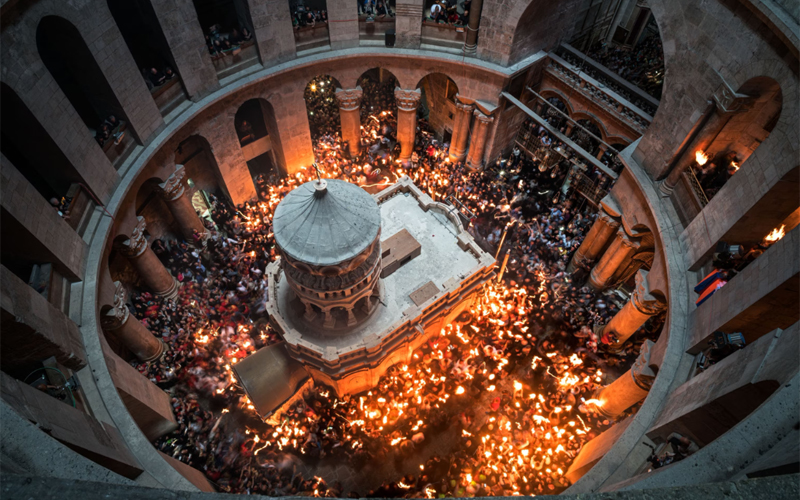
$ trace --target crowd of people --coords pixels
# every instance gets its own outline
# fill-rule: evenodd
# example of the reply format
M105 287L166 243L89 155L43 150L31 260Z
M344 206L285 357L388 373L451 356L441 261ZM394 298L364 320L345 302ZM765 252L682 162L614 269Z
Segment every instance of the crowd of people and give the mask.
M659 98L664 76L664 60L662 44L659 36L652 35L630 48L608 43L602 40L593 45L587 54L591 58L651 95Z
M292 16L293 27L297 29L305 27L312 27L319 23L328 23L328 15L326 9L314 9L306 5L301 1L296 2L290 2L290 8Z
M115 115L111 114L99 125L95 132L95 139L101 147L112 141L116 145L120 144L123 140L125 136L125 122L118 119Z
M387 16L394 17L394 1L390 0L358 0L357 2L359 15L364 16L381 18Z
M232 28L229 32L223 32L222 27L218 24L214 24L209 28L208 32L205 36L205 40L208 52L212 57L216 57L231 53L240 48L242 44L249 42L253 40L252 32L245 26Z
M428 17L430 21L442 24L447 24L460 26L464 26L468 24L469 16L469 11L471 4L471 0L464 0L462 3L457 0L437 0L432 3Z
M471 496L558 493L570 484L564 475L583 444L614 423L600 413L596 390L630 365L644 339L657 333L659 321L652 321L617 354L603 349L615 339L596 336L593 325L606 323L622 304L615 292L596 293L583 286L581 272L571 275L565 271L570 258L592 224L596 215L573 190L562 188L569 169L556 175L539 168L545 149L530 157L516 151L490 168L472 173L447 158L448 145L437 140L421 117L413 163L404 167L397 162L396 124L389 85L372 85L362 107L362 153L353 159L335 127L324 120L312 123L316 164L324 177L345 179L366 186L388 184L405 175L437 200L459 199L477 242L507 262L499 279L486 286L459 317L414 353L412 363L391 367L371 392L337 397L330 388L318 384L270 423L260 420L230 367L256 350L280 340L264 317L265 267L277 257L270 217L285 193L317 175L310 167L290 178L257 178L259 199L234 207L224 200L211 197L213 207L206 223L207 235L196 233L191 242L157 240L151 244L156 254L182 284L177 299L166 301L146 292L135 294L132 311L168 347L163 358L136 368L169 393L179 428L156 441L159 450L200 470L220 491L277 495L405 497ZM321 468L330 463L345 464L355 472L347 484L326 480ZM312 99L328 99L321 92Z

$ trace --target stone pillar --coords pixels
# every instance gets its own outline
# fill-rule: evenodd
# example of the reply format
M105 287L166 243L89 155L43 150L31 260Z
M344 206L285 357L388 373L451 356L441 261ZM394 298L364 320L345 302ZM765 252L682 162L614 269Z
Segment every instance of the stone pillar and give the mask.
M631 368L612 383L600 389L595 398L599 400L598 408L601 413L611 418L615 418L626 410L646 397L651 387L656 374L650 367L650 353L654 345L652 341L647 340L642 346L639 355Z
M286 0L248 0L249 11L253 26L253 34L258 47L259 56L262 64L266 67L293 59L296 55L296 50L292 24L292 18L290 10L286 8Z
M534 105L534 111L536 114L541 116L543 111L544 104L538 99L537 99Z
M571 121L568 121L566 125L565 131L565 135L568 137L569 137L573 130L575 124Z
M421 92L419 89L413 90L405 90L398 87L394 90L398 108L397 125L397 138L401 145L401 151L399 159L405 165L407 165L414 149L417 121L417 110L421 97Z
M596 290L602 290L606 288L622 263L626 261L633 253L637 246L637 242L631 240L622 227L616 232L616 237L592 270L588 282L589 285Z
M395 8L395 19L396 41L395 46L399 48L407 48L416 49L420 48L422 24L424 17L424 4L423 0L397 0Z
M696 161L695 156L697 151L705 151L724 127L733 114L743 110L749 101L749 96L742 94L737 94L727 83L723 82L714 95L710 110L706 112L705 117L700 119L705 122L700 124L695 136L677 159L674 166L667 177L658 188L663 196L669 196L685 171Z
M566 271L570 273L582 265L594 261L599 256L601 252L620 225L619 217L621 215L613 199L607 196L601 202L600 212L595 222L579 247L573 255Z
M137 224L132 232L131 237L118 246L118 250L129 260L139 275L151 290L158 295L170 298L177 296L178 284L176 280L163 265L149 246L143 232L146 225L144 218L139 215Z
M357 5L351 0L326 0L327 11L329 20L328 24L329 40L331 49L336 50L359 46L359 25L357 13Z
M119 339L141 362L147 362L157 359L164 353L165 345L158 339L136 318L132 317L126 303L126 291L118 280L115 285L114 303L110 310L101 316L101 325L102 329Z
M603 329L603 333L613 333L618 341L610 347L616 350L623 345L630 336L634 333L652 316L666 308L664 302L650 293L649 283L647 278L648 272L640 269L635 276L636 287L629 300L625 305L611 320Z
M192 0L149 0L152 6L171 52L176 65L175 69L180 76L182 82L190 99L195 102L218 88L219 84L216 72L205 44L204 31L207 27L201 27Z
M601 160L608 147L606 144L601 143L599 146L599 150L597 156L596 154L596 159Z
M348 142L350 155L356 157L360 153L361 129L361 120L360 115L361 101L363 93L361 87L359 85L354 89L336 89L335 95L339 106L342 136L343 141Z
M470 136L470 145L467 157L467 167L472 170L477 170L481 168L488 134L489 124L493 122L494 117L483 114L480 110L476 109L473 113L475 117L475 121Z
M468 23L465 43L463 51L466 55L475 56L477 51L478 35L480 24L482 5L483 0L473 0L471 4Z
M197 230L201 234L206 234L206 230L203 224L192 205L191 200L186 194L186 190L183 181L185 174L185 170L183 165L176 165L175 171L165 182L160 184L162 198L178 224L185 238L188 242L193 243L193 230Z
M456 97L456 113L454 118L453 133L450 144L449 157L452 162L456 162L463 161L466 156L468 140L472 115L474 108L474 104L466 104L459 102L457 94Z

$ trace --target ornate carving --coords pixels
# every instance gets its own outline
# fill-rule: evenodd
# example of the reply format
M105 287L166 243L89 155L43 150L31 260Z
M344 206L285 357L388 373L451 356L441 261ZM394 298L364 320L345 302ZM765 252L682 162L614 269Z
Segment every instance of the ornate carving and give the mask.
M146 223L144 217L138 215L137 219L138 221L136 225L132 230L130 238L121 243L118 247L118 250L124 255L129 258L136 257L142 254L147 249L147 241L144 234Z
M645 390L649 391L655 378L656 374L650 367L650 356L652 348L655 344L651 340L646 340L641 347L639 355L630 370L633 379L637 386Z
M176 165L175 172L169 176L165 182L159 184L161 195L168 200L175 200L184 194L185 190L183 182L185 175L185 169L183 165Z
M371 254L358 267L346 273L335 276L323 276L315 274L310 274L305 272L291 264L287 259L282 259L283 268L287 276L297 283L305 287L318 291L337 291L346 289L356 285L362 281L369 274L375 270L375 266L380 256L380 245L374 245Z
M456 96L455 105L458 112L468 113L472 112L474 108L474 104L469 104L460 102L458 98L459 98L458 94L456 94Z
M635 280L636 287L631 297L631 301L636 309L642 313L648 315L655 315L664 309L665 305L661 300L650 293L649 285L647 277L649 272L644 270L640 270L636 273Z
M336 89L335 96L338 102L340 110L349 111L360 109L361 101L363 93L361 87L358 86L354 89L349 89L345 90L341 89Z
M620 225L620 221L605 212L601 210L600 215L597 219L595 223L601 223L613 229L617 229Z
M116 281L114 294L113 305L101 318L101 327L105 330L113 330L119 328L127 322L130 312L126 305L127 293L121 282Z
M621 250L624 248L631 249L635 249L639 247L639 242L631 239L623 229L619 229L617 233L617 238L619 238L622 246Z
M494 118L493 116L489 115L485 115L484 113L477 109L475 109L473 113L474 117L475 116L479 123L486 125L493 122Z
M717 106L719 112L723 114L732 113L744 110L750 102L750 96L743 94L736 93L724 80L720 86L714 94L713 98Z
M421 98L421 90L405 90L398 87L395 90L395 97L397 101L398 109L402 111L416 112L419 103Z

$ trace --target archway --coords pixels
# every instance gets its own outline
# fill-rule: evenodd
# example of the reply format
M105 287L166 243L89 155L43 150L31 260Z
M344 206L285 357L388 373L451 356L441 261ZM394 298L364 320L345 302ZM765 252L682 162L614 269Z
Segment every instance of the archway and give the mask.
M342 87L338 80L328 75L317 75L307 84L304 94L312 140L315 144L321 135L341 136L341 125L338 106L335 96L335 90Z
M420 105L420 111L423 118L427 120L430 127L443 142L449 142L452 135L453 119L455 115L455 98L459 91L455 82L449 77L442 73L431 73L422 78L415 87L420 89L422 94Z
M253 25L247 0L192 0L195 8L196 14L205 35L213 40L218 39L222 41L227 40L234 41L230 38L242 35L242 29L246 28L252 35Z
M586 131L601 139L603 135L599 126L589 119L580 119L575 122L581 127L575 126L569 136L573 141L593 156L597 155L601 143Z
M244 102L237 111L234 122L244 157L247 162L248 168L261 196L267 184L275 182L284 170L284 161L281 147L279 130L271 104L264 99L256 98Z
M357 85L361 87L363 92L361 113L362 115L362 125L365 120L368 120L370 115L383 112L390 112L396 116L397 107L394 92L395 88L399 86L398 79L389 70L378 67L366 71L358 78Z
M37 48L42 61L87 127L93 134L99 130L106 119L112 115L123 122L127 121L123 108L77 28L65 19L55 16L44 16L39 23L36 34ZM115 139L113 135L104 140L98 139L102 146Z
M546 98L546 103L542 104L542 116L553 126L558 129L561 129L565 127L567 123L567 117L571 115L569 106L561 98L554 96Z
M159 184L165 181L163 179L155 177L143 182L136 195L135 202L135 212L136 216L144 216L146 223L146 230L153 238L162 239L172 239L175 237L181 238L179 228L175 227L175 222L174 217L161 197Z
M65 197L73 184L81 183L83 178L13 89L0 81L0 121L3 125L0 129L0 151L45 199Z
M196 193L200 192L204 203L202 207L194 206L202 213L203 209L208 210L212 202L211 195L229 197L218 165L208 141L200 135L192 135L180 143L175 153L174 164L184 165L186 181L191 191L186 195L191 197L194 203Z

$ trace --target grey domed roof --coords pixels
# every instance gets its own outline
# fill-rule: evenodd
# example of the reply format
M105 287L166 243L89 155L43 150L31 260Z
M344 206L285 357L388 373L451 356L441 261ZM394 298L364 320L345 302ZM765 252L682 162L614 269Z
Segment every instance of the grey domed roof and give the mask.
M318 194L317 180L303 184L292 191L277 205L273 219L273 229L276 242L283 251L292 258L316 266L334 265L350 259L364 251L376 239L381 224L380 209L372 196L358 186L345 181L326 179L327 189Z

